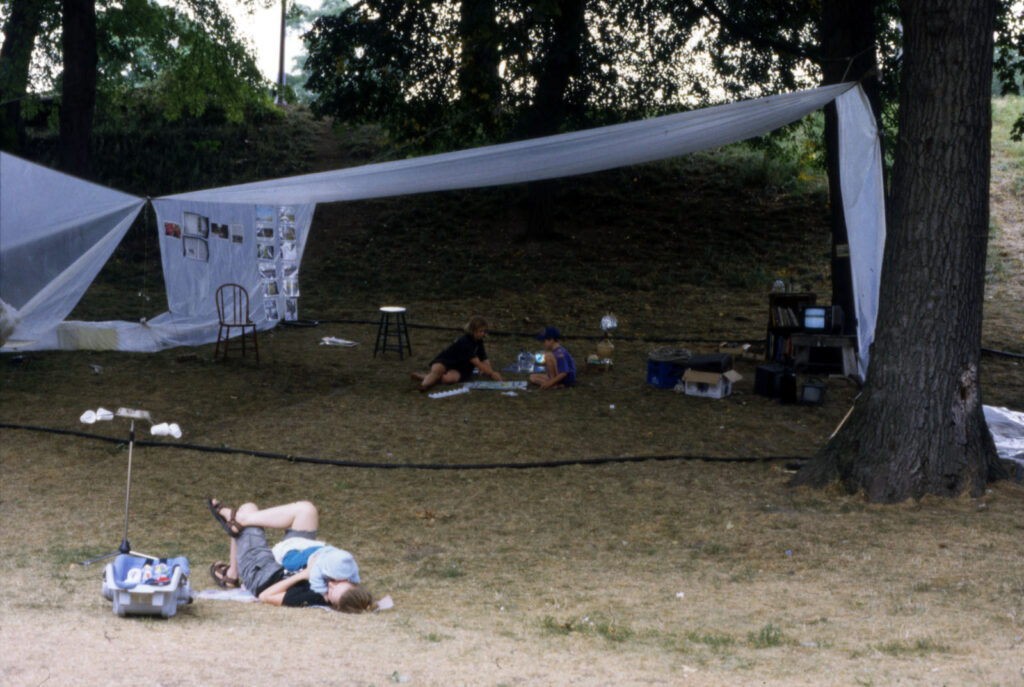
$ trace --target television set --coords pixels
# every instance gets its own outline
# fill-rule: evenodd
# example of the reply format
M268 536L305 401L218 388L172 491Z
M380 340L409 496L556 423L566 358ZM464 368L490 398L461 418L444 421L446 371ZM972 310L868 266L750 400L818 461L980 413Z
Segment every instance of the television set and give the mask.
M810 333L819 333L826 334L841 331L843 319L841 306L807 305L801 309L801 324L804 331Z

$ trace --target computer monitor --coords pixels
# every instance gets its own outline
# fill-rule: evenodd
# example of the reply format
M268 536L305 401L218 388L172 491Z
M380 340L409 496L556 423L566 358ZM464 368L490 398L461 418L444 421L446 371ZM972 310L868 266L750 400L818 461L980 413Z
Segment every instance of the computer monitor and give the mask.
M843 318L843 312L841 306L808 305L802 308L801 315L801 323L804 330L810 333L836 333L842 328Z
M828 332L831 328L831 308L824 306L808 306L803 309L803 318L802 325L805 330L811 332Z

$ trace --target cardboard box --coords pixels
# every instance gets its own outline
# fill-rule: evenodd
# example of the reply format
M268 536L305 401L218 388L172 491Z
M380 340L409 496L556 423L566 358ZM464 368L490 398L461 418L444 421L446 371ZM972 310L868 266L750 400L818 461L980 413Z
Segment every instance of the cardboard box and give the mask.
M732 385L743 378L736 370L730 370L721 373L700 371L689 368L682 377L682 381L684 393L688 395L711 398L722 398L729 395L732 391Z

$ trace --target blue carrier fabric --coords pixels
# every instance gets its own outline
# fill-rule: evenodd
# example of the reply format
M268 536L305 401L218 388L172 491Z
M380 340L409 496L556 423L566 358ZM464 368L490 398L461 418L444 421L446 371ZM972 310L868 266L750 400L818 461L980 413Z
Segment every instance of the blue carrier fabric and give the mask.
M178 607L192 602L194 597L189 581L190 570L187 557L154 558L122 553L105 567L102 592L104 597L113 602L113 613L122 617L129 615L159 615L166 618L174 615Z

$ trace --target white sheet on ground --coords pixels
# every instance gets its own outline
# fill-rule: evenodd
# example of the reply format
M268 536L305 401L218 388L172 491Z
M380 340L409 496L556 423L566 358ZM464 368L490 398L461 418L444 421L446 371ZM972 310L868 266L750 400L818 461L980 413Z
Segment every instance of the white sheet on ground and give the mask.
M5 341L43 341L73 309L118 244L145 203L144 199L116 191L66 175L4 153L0 153L0 299L3 310L0 329L8 333Z
M1003 407L986 406L984 408L985 418L994 441L999 458L1011 460L1024 465L1024 412L1016 411Z

